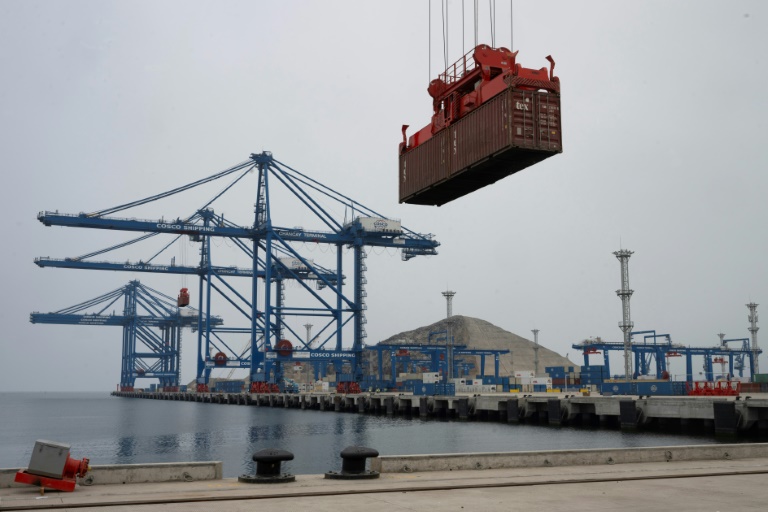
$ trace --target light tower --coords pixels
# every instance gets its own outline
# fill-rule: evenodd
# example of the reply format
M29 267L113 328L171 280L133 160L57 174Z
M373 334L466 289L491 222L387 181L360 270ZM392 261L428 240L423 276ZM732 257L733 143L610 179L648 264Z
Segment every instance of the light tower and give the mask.
M616 292L622 303L622 321L618 324L624 335L624 354L625 380L631 381L631 332L633 325L630 313L630 299L633 293L629 286L628 260L634 252L627 250L620 250L613 253L619 259L621 266L621 289Z
M456 292L452 291L446 291L441 294L446 298L447 306L447 317L445 318L450 318L452 315L452 300Z
M749 331L751 335L751 349L753 353L753 359L752 378L754 382L754 375L759 373L758 357L759 355L758 349L757 334L758 329L757 324L758 318L756 310L758 304L751 302L745 306L747 306L749 310L749 314L748 319L750 323Z
M538 376L539 370L539 361L538 352L539 348L538 339L538 333L541 331L538 329L534 329L531 331L534 335L534 376Z
M307 333L306 336L306 342L308 346L311 346L311 330L313 326L313 324L309 323L303 325L305 328Z

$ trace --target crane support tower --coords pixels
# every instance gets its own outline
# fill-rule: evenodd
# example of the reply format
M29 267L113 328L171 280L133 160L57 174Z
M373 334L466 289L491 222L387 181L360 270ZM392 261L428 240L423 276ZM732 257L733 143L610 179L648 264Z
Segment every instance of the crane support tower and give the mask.
M197 388L205 392L213 368L249 368L252 386L279 385L283 379L283 365L304 362L332 362L338 374L348 367L351 381L362 378L361 352L366 337L365 324L366 247L399 248L404 261L423 255L434 255L439 244L431 234L419 234L404 227L399 220L387 217L277 160L268 152L261 152L223 171L159 194L91 213L71 214L43 211L37 217L43 225L143 232L138 238L75 258L53 259L39 258L35 261L40 266L186 274L199 275L197 290L191 289L202 313L198 318ZM115 213L143 206L226 177L232 182L191 214L164 219L114 217ZM256 176L256 199L252 225L237 224L213 209L213 203L250 175ZM169 235L175 238L147 260L134 263L102 262L89 260L100 254L146 240L157 235ZM200 246L200 264L194 267L157 264L152 261L183 235ZM252 263L246 268L214 262L216 246L212 240L225 240L240 257L244 256ZM236 311L240 322L223 327L211 322L214 296ZM327 268L299 253L300 248L320 245L330 248L335 256ZM320 226L312 229L278 223L272 216L275 205L283 215L288 211ZM312 348L299 332L302 319L321 320ZM345 287L344 250L352 252L353 268L351 293ZM286 298L284 285L287 280L294 282L304 301L293 305ZM231 337L246 337L249 341L245 350L233 351ZM233 279L249 279L247 292L235 286ZM352 213L341 220L330 214L340 210Z
M622 303L622 321L618 324L623 333L624 341L624 362L625 378L627 381L631 380L631 331L634 324L631 320L630 307L630 299L634 291L629 288L629 281L628 260L634 252L627 250L620 250L613 253L620 262L621 270L621 289L616 292Z
M131 281L127 285L82 303L50 313L33 312L29 317L32 324L49 324L107 326L119 326L123 327L121 375L119 387L120 391L133 391L136 378L157 378L160 387L168 391L178 391L180 375L181 331L183 327L195 328L198 323L198 312L193 310L180 310L176 305L176 300L136 281ZM123 299L122 315L107 311ZM208 320L211 325L219 325L223 322L218 316Z
M749 311L748 320L750 323L749 331L751 336L751 348L754 354L752 360L753 367L751 368L752 372L752 375L759 373L759 366L758 359L759 351L757 339L757 332L759 328L757 325L758 320L757 309L758 304L751 302L745 306L747 306Z
M405 134L409 125L402 126L402 141L399 147L399 200L403 203L440 206L562 152L560 104L560 79L554 75L554 60L548 55L549 66L538 69L526 68L517 63L517 51L480 44L456 61L429 84L428 93L432 97L433 115L430 123L409 137Z

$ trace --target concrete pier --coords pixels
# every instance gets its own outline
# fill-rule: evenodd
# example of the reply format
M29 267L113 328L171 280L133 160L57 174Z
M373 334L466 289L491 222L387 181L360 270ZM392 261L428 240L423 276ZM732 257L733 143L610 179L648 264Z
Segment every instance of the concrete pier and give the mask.
M0 470L0 511L85 509L89 510L140 511L162 510L167 512L225 510L236 512L257 510L264 512L293 510L391 512L421 510L469 510L497 511L546 509L576 511L614 510L631 511L662 510L763 510L768 499L768 486L764 485L768 469L767 445L738 444L609 450L582 450L509 454L464 454L444 456L379 457L371 465L384 471L378 480L327 480L321 475L297 475L295 482L276 485L239 483L236 479L190 480L132 483L108 483L96 480L90 485L79 485L73 493L47 491L42 497L37 488L29 486L8 488L2 485L4 478L17 470ZM179 468L156 468L146 465L144 471L161 476L168 470L177 472ZM109 472L110 466L99 466L94 471Z
M460 420L485 420L512 423L526 422L557 426L566 425L600 426L605 428L674 430L689 429L721 435L736 435L743 432L755 432L768 433L768 395L754 394L748 397L691 397L583 396L552 393L460 395L456 396L417 396L399 393L371 393L349 394L321 393L295 394L253 394L112 392L117 397L198 402L215 404L264 406L353 413L397 415L424 419L445 418Z

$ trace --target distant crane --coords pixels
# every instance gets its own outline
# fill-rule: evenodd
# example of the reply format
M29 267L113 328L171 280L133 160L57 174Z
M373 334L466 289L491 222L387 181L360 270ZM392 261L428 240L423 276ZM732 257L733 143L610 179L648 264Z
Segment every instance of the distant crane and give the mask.
M180 375L181 327L195 328L198 323L197 311L180 311L174 299L142 284L138 281L130 281L127 285L82 303L50 313L33 312L30 317L31 323L100 326L119 326L123 327L120 391L133 391L136 378L158 378L160 387L170 391L178 391ZM123 299L122 314L104 313ZM223 322L218 316L207 319L211 325L219 325Z

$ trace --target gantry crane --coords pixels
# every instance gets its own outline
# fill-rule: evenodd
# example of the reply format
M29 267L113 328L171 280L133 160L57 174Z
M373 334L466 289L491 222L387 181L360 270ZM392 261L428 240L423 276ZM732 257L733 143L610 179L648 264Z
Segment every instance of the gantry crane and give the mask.
M630 336L637 335L643 335L643 342L632 342L630 348L634 356L634 375L649 375L651 361L655 360L655 370L656 378L661 379L667 372L666 357L685 357L686 365L686 382L693 382L694 378L692 356L704 356L704 375L706 381L714 381L713 359L728 356L729 366L729 374L734 376L734 370L738 370L743 377L744 357L749 359L749 368L753 368L752 359L755 351L750 348L748 339L723 340L723 345L712 347L693 347L672 343L670 334L657 334L654 330L630 332ZM598 339L573 344L572 347L583 352L585 366L589 365L589 356L598 354L602 351L604 359L605 374L610 375L608 351L624 351L624 343L608 342ZM742 348L731 348L727 346L727 342L743 342ZM758 350L758 354L763 352Z
M396 380L396 367L399 358L410 358L413 352L430 356L425 361L429 366L430 371L441 373L443 382L448 382L451 377L459 373L459 368L468 369L474 366L456 357L463 356L480 356L480 376L485 376L485 356L494 357L494 383L499 381L499 355L511 353L509 350L499 349L469 349L464 345L396 344L379 344L365 349L376 352L377 360L377 379L393 388ZM384 378L383 361L384 352L389 352L391 367L391 380L387 383Z
M199 390L206 390L211 369L217 366L249 366L252 386L258 383L279 383L282 379L282 364L291 362L332 361L338 373L346 360L356 381L362 377L361 351L365 340L366 246L400 249L403 261L422 255L434 255L439 244L433 237L405 229L398 220L388 218L275 159L270 152L262 152L226 170L160 194L90 213L72 214L42 211L37 217L43 225L143 232L147 234L109 249L120 248L160 234L187 235L200 244L201 263L196 267L179 267L151 263L158 254L135 265L110 262L88 262L84 260L106 251L93 252L79 259L37 259L40 266L196 274L200 277L197 292L199 306L197 380ZM228 176L236 178L202 207L189 216L167 220L113 217L113 214L148 204ZM214 210L210 205L252 172L256 171L256 200L253 224L249 226L238 225ZM287 198L292 199L308 218L321 223L321 230L282 226L273 221L272 207ZM211 239L227 239L252 262L250 270L213 264ZM248 324L238 327L218 327L210 321L213 295L223 297ZM333 247L336 254L335 268L328 270L298 252L301 244L321 244ZM324 319L315 338L320 341L312 349L287 318L307 316ZM285 303L281 283L286 279L293 279L305 293L312 306L292 307ZM235 354L223 337L227 334L246 334L251 339L248 354ZM343 250L348 248L353 254L353 281L351 294L344 289ZM228 281L234 277L250 278L249 293L241 293ZM353 213L348 220L341 221L330 213L340 207ZM352 327L352 341L344 347L342 333L347 325ZM284 196L275 195L279 188ZM314 281L314 289L306 281Z
M133 391L136 378L158 378L160 387L170 391L178 391L180 375L180 358L181 328L186 327L196 327L198 320L198 312L194 310L181 310L176 305L176 300L136 281L130 281L127 285L90 300L50 313L33 312L30 317L31 323L100 326L121 326L123 330L120 391ZM121 315L108 311L122 299L123 303ZM222 324L221 318L215 316L207 321L213 325Z

